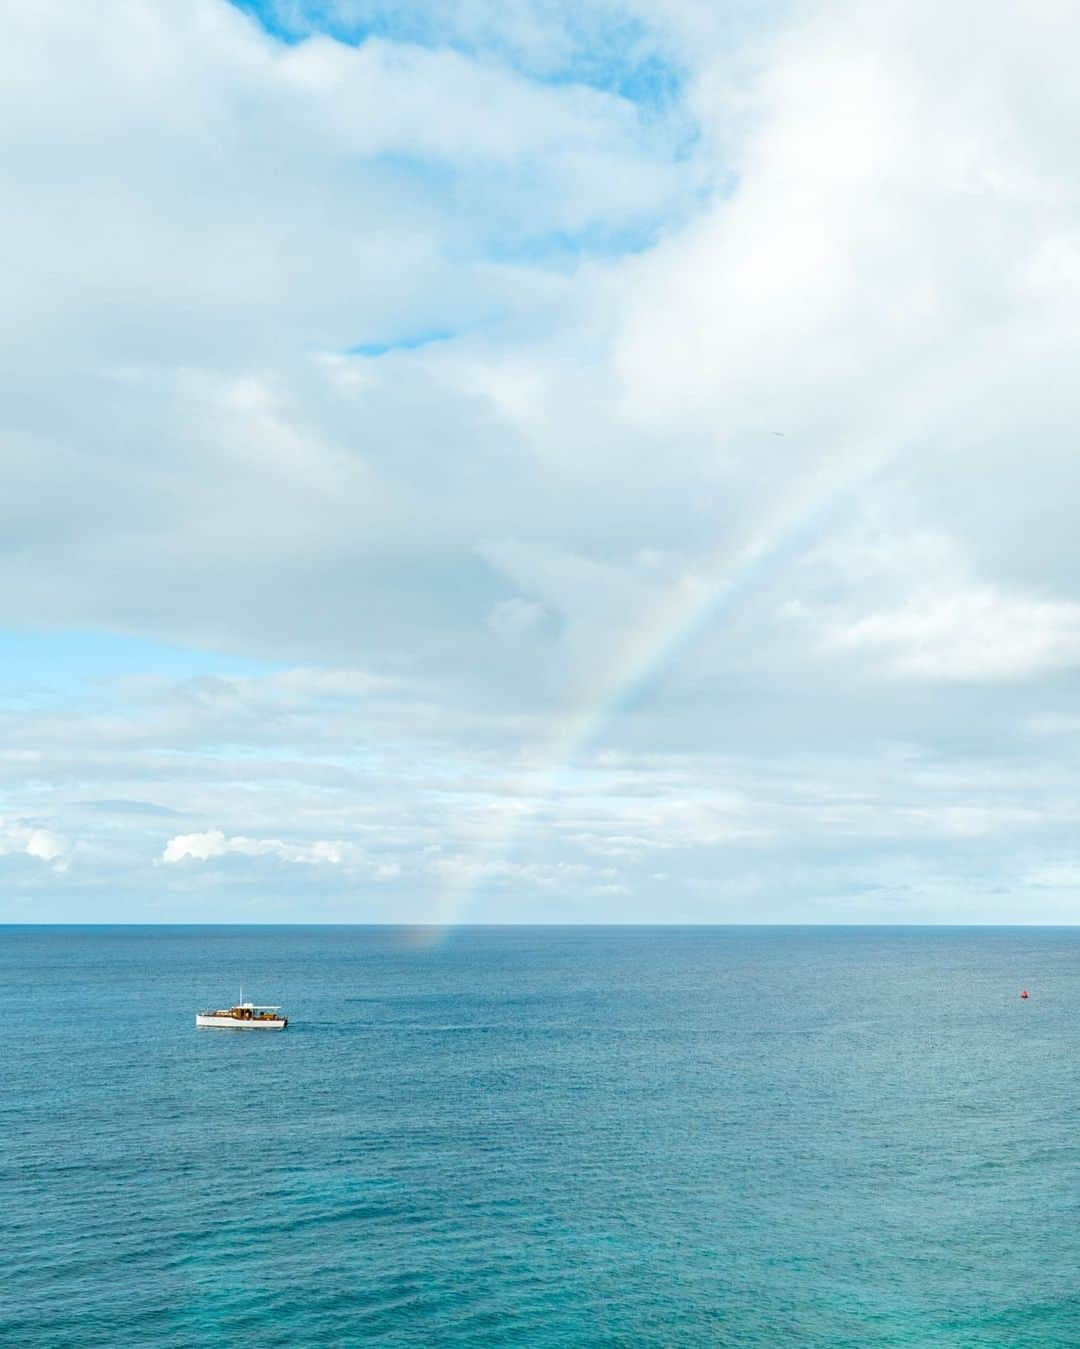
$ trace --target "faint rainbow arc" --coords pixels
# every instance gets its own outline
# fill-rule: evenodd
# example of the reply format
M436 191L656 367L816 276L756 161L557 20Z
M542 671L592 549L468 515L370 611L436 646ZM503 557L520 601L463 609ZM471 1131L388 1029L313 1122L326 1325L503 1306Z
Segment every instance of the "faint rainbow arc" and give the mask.
M734 605L783 564L804 552L820 534L824 523L848 502L856 488L876 473L887 453L870 451L832 475L818 474L825 482L782 512L733 558L726 547L716 551L701 572L701 581L690 587L674 587L670 599L626 641L614 674L599 682L601 687L583 700L550 737L539 774L528 777L530 794L543 800L551 795L561 775L588 746L594 743L625 708L676 659L678 652L712 619ZM473 858L478 874L473 880L441 890L429 920L430 942L437 942L446 931L459 923L481 882L483 866L505 859L528 823L528 816L503 823Z

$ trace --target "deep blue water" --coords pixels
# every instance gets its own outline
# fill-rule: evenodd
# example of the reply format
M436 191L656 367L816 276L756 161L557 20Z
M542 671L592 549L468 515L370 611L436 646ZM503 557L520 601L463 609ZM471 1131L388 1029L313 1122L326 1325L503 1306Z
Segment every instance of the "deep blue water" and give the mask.
M1080 1346L1080 929L463 929L426 948L405 932L373 928L144 928L0 928L3 1035L0 1059L0 1343L36 1345L409 1345ZM195 1008L235 1000L241 978L250 997L285 1004L291 1024L283 1035L194 1030Z

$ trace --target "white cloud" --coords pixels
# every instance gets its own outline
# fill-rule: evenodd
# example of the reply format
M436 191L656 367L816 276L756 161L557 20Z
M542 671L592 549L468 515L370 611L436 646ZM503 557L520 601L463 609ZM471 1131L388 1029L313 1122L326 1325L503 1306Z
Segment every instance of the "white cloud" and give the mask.
M313 865L327 864L335 866L355 864L366 860L366 853L356 845L340 841L316 841L308 843L285 842L279 839L258 839L240 835L228 837L220 829L206 832L178 835L168 841L161 856L161 861L168 864L180 863L187 859L203 862L232 854L251 857L269 856L286 862Z
M423 918L450 886L477 916L543 916L586 895L596 915L694 916L777 914L849 893L857 916L953 904L987 871L1022 885L1035 853L1064 852L1080 793L1073 757L1050 730L1076 716L1063 678L1080 657L1075 297L1080 230L1073 136L1080 26L1071 7L816 2L759 15L701 2L419 6L398 12L397 41L278 43L223 0L84 8L21 0L10 7L0 61L6 163L0 249L18 259L0 328L4 539L0 623L142 634L267 661L264 673L60 685L41 695L27 678L0 711L0 804L19 825L0 845L42 890L79 840L80 873L103 894L211 892L218 858L284 863L282 888L348 892L354 871ZM640 107L599 87L633 87L639 53L667 63L671 87ZM183 815L165 839L160 818L108 805L129 800Z
M798 581L802 591L778 605L779 621L802 632L827 659L848 660L855 655L869 658L870 667L903 678L974 683L1024 682L1071 668L1080 663L1080 603L978 579L958 542L941 532L889 529L874 510L854 527L838 533L805 556Z
M30 831L25 840L25 852L30 856L38 858L46 862L52 862L62 857L67 850L66 841L58 835L48 830L38 828Z
M221 831L209 831L202 833L176 836L168 842L162 855L162 860L168 863L178 862L188 858L201 861L224 855L229 851L229 842Z
M0 818L0 854L24 854L45 863L53 864L55 870L65 870L70 849L67 839L50 829L15 821L6 824Z
M1080 604L1007 594L988 586L947 594L928 593L911 599L899 609L867 615L829 633L829 640L840 649L866 650L883 655L896 672L931 679L958 680L1016 680L1080 664Z

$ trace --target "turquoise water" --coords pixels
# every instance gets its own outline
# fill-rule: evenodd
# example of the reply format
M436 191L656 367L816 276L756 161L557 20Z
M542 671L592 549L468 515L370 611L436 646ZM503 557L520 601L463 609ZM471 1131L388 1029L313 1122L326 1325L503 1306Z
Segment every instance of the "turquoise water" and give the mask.
M425 947L411 933L369 928L158 928L0 929L4 1032L0 1072L0 1196L5 1248L0 1294L0 1343L40 1345L421 1345L1080 1346L1079 929L466 929ZM195 1008L234 1000L242 978L249 997L286 1004L291 1026L283 1035L194 1030Z

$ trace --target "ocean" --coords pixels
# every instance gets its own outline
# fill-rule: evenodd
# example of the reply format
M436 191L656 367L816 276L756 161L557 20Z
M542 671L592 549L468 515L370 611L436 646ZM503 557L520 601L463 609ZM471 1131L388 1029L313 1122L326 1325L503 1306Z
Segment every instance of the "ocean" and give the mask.
M374 927L156 927L0 928L3 1046L0 1058L0 1344L42 1346L852 1346L1080 1346L1080 929L745 928L461 928L443 935ZM283 1034L194 1029L195 1010L237 1001L241 983L250 999L283 1004L291 1022Z

